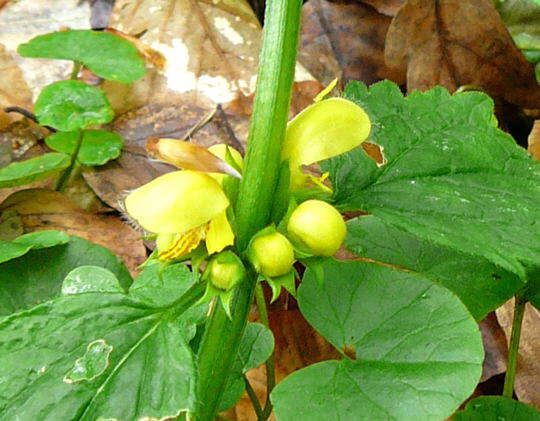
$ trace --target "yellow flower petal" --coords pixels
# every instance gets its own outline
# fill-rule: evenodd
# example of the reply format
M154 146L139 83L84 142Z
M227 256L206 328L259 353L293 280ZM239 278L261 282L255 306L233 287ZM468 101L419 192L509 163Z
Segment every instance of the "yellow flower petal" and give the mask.
M204 237L207 228L206 224L183 233L174 235L168 234L164 234L158 235L157 243L158 249L158 259L164 261L180 258L195 249L200 243ZM166 247L164 244L165 240L167 242Z
M185 170L166 174L135 190L127 196L125 203L128 214L133 218L146 230L150 232L164 234L182 233L202 225L208 222L225 211L229 204L227 197L217 182L209 176L198 172Z
M371 127L370 119L363 109L352 102L342 98L331 98L313 104L305 109L292 120L288 124L282 152L282 160L289 160L291 172L291 186L295 188L300 186L306 180L301 170L301 165L308 165L345 153L357 147L368 138Z
M234 244L234 234L227 218L226 212L224 211L215 218L210 221L206 237L206 245L208 253L211 254L221 251L226 247Z

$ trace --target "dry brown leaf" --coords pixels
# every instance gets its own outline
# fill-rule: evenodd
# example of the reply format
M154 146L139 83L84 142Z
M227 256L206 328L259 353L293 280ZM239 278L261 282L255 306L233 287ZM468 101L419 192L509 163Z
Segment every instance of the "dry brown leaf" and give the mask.
M540 161L540 120L535 120L533 128L528 138L528 151L536 160Z
M32 106L32 96L30 91L16 62L11 55L1 43L0 45L0 130L8 126L10 122L21 119L21 116L17 114L4 112L4 108L12 106L16 106L28 109Z
M146 250L140 237L140 233L127 225L118 217L111 215L96 215L81 209L60 193L45 189L27 189L15 193L8 197L0 206L0 212L14 211L21 217L25 232L30 232L48 229L57 229L83 238L92 242L106 247L123 260L132 274L136 275L136 268L146 260Z
M407 0L359 0L362 2L368 4L374 8L381 13L390 16L395 16L399 10Z
M149 103L171 104L185 101L186 95L190 95L190 104L209 107L217 103L227 103L235 99L239 94L248 95L254 91L261 38L260 26L248 3L244 0L158 0L120 0L115 3L109 26L130 35L141 35L140 40L165 58L163 72L150 68L144 78L129 86L111 82L105 82L105 89L114 107L121 113ZM312 78L300 69L299 77L306 79Z
M337 76L345 81L360 80L369 84L385 78L394 80L399 84L404 82L404 72L400 73L388 67L384 59L384 43L386 34L392 18L380 14L370 6L354 1L349 1L345 4L335 3L325 0L311 0L303 6L302 29L299 54L299 59L313 75L323 83L327 84Z
M522 326L517 372L515 382L515 392L519 400L529 404L540 409L540 311L527 303ZM506 335L508 342L510 339L513 314L514 298L496 310L498 320Z
M484 382L492 377L505 372L506 370L507 348L507 344L504 332L498 323L495 313L490 313L486 318L479 323L479 326L482 336L485 354L483 365L483 370L480 382Z
M68 61L25 58L15 55L18 45L26 42L38 35L59 30L63 28L78 29L88 29L90 16L90 2L82 2L78 0L19 0L8 4L0 13L0 43L5 45L7 51L14 55L15 59L22 71L24 79L28 85L35 99L43 87L55 81L67 79L71 71L72 63Z
M463 85L474 85L482 88L494 98L503 98L508 102L524 108L540 108L540 88L537 84L532 66L514 44L491 0L409 0L398 13L388 30L385 56L390 65L407 70L407 90L425 90L436 85L441 85L452 91Z

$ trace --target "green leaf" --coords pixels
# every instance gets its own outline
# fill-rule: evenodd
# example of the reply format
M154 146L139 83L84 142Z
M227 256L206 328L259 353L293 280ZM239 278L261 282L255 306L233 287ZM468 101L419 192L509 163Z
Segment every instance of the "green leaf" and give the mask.
M469 402L465 409L456 413L453 419L455 421L485 421L489 420L514 421L540 421L540 412L530 406L512 399L500 396L481 396Z
M63 232L54 230L46 230L22 235L12 241L0 241L0 263L22 256L32 249L39 249L46 248L61 244L66 244L69 240L69 235Z
M442 420L452 414L473 391L482 372L483 348L480 333L475 322L459 299L447 290L434 284L417 274L405 272L366 262L346 262L330 261L323 264L325 282L321 285L308 269L298 292L300 309L308 321L339 350L357 358L323 362L298 371L283 380L274 390L271 396L277 419L281 421L304 419L312 421L334 419Z
M240 343L237 356L230 373L227 385L220 403L220 411L224 411L234 406L240 399L245 389L245 383L242 375L264 363L270 356L274 348L274 340L272 332L263 325L259 323L248 323Z
M20 186L47 178L64 169L70 165L70 157L62 153L49 153L23 161L17 162L13 162L0 170L0 188Z
M25 244L20 244L8 241L0 241L0 263L2 263L18 257L22 256L28 252L33 246Z
M415 91L405 99L397 86L390 82L382 82L371 86L369 90L362 84L353 82L346 89L345 96L364 107L374 123L370 141L381 146L385 163L379 166L359 149L332 159L324 163L324 169L329 170L335 191L334 199L341 209L368 211L384 221L431 242L476 256L481 256L525 278L524 264L540 264L540 224L533 223L540 218L540 165L527 155L525 150L517 146L511 137L498 129L493 112L493 102L487 95L477 92L468 92L452 95L440 86L423 93Z
M119 157L124 143L123 139L120 135L110 132L102 130L85 130L83 133L83 139L78 154L77 160L84 165L93 166L103 165L109 161ZM71 155L75 152L78 140L79 132L74 131L70 132L58 132L51 135L45 139L46 144L53 150Z
M62 231L54 230L44 230L42 231L38 231L22 235L13 240L14 243L31 246L34 250L52 247L58 245L65 244L69 242L70 238L68 234Z
M89 292L112 292L123 293L124 291L120 285L118 280L114 274L109 270L98 266L80 266L74 269L67 274L62 284L61 294L68 295Z
M34 38L25 44L21 44L17 50L19 54L25 57L61 59L81 62L86 67L96 74L106 79L118 81L124 83L130 83L142 77L145 72L145 64L134 45L128 41L115 35L101 31L83 30L69 30L41 35Z
M86 128L90 126L109 123L113 118L114 113L105 95L97 88L76 80L68 80L52 83L44 88L37 99L34 108L36 116L40 124L51 126L61 131L72 131Z
M491 263L486 259L457 252L421 239L388 224L373 216L362 216L348 222L348 236L346 240L346 247L354 253L360 256L403 267L423 274L427 277L438 282L456 294L467 307L476 320L481 320L490 312L497 308L513 296L524 284L518 276Z
M3 367L0 377L2 392L0 396L0 419L75 419L79 420L116 419L128 420L173 418L192 407L194 398L195 362L188 344L191 337L187 336L185 326L196 321L189 321L184 317L203 292L198 284L185 295L182 290L175 293L175 304L167 308L159 307L122 293L85 292L61 296L29 310L6 317L0 324L0 363ZM185 290L194 285L196 279L192 276ZM99 289L99 284L89 290Z
M30 250L23 256L1 264L0 269L0 315L4 315L30 308L60 294L63 280L72 270L80 266L89 265L99 266L110 270L119 280L124 290L128 288L132 280L126 267L114 254L104 247L92 243L77 237L71 236L69 243L39 250Z

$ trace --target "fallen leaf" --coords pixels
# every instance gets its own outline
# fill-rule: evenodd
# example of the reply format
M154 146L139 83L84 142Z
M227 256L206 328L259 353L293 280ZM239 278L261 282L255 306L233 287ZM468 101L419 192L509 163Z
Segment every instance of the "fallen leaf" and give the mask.
M528 138L528 151L536 160L540 161L540 120L535 120L533 128Z
M374 8L379 12L389 16L395 16L399 10L407 0L359 0L363 3L368 4Z
M463 85L479 86L494 98L501 98L512 104L527 108L540 108L540 88L536 81L533 67L514 44L491 0L464 1L460 0L409 0L400 10L390 26L387 34L385 56L389 64L407 70L407 90L425 90L437 85L441 85L452 91Z
M134 276L137 272L136 268L146 260L146 250L140 237L140 233L126 224L119 218L113 215L95 215L80 208L60 193L45 189L27 189L15 193L8 197L0 206L0 212L4 215L8 214L11 218L15 212L21 219L25 233L43 230L57 229L72 235L76 235L94 243L107 247L125 262L127 267Z
M3 108L15 106L30 109L32 104L32 95L23 77L22 73L13 57L1 43L0 46L0 73L2 76L0 79L0 130L9 125L10 122L21 119L20 114L6 113Z
M483 370L480 382L483 382L493 377L506 371L507 348L507 344L504 332L498 323L495 313L491 313L479 323L479 326L482 336L485 354L485 357L483 365Z
M91 10L89 2L82 2L78 0L34 0L19 0L8 4L0 14L0 43L5 45L7 52L13 55L22 72L24 79L28 85L35 99L43 87L53 82L68 78L72 68L72 63L67 61L22 58L15 53L19 44L24 43L38 35L59 30L63 28L78 29L88 29Z
M515 382L515 392L520 401L531 405L540 409L540 311L528 304L526 306L522 327L517 370ZM498 320L506 335L507 340L509 343L511 333L514 304L514 298L496 310Z
M119 86L115 83L106 82L104 88L119 113L147 104L184 102L186 94L191 94L191 104L204 107L232 101L240 94L249 95L254 91L257 71L257 63L261 42L261 32L259 23L246 0L233 1L223 0L210 1L196 0L121 0L116 2L110 21L110 27L132 36L139 36L140 41L161 54L165 60L163 71L151 68L143 79L128 87ZM313 79L300 66L297 70L299 80Z
M378 12L368 5L355 1L348 1L344 3L336 3L325 0L311 0L303 6L301 39L299 53L299 59L313 75L323 83L327 84L336 77L342 78L345 83L351 80L360 80L368 84L387 78L395 81L399 84L404 83L405 75L392 69L384 61L384 42L391 18Z

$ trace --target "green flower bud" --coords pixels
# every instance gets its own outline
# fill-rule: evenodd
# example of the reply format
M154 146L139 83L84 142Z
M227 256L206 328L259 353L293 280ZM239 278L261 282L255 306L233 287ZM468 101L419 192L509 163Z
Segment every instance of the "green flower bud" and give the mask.
M317 256L331 256L337 252L344 240L346 233L346 227L343 219L340 213L332 206L324 201L316 200L309 200L302 203L294 210L289 219L287 228L290 235L293 240L297 240L309 248L312 253Z
M216 255L209 263L204 275L204 278L209 280L213 286L223 291L229 291L240 282L245 275L245 269L240 259L231 251L227 250Z
M294 251L292 245L285 236L278 232L267 233L255 237L250 245L249 252L249 257L257 272L268 277L277 277L289 273L294 262Z

